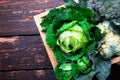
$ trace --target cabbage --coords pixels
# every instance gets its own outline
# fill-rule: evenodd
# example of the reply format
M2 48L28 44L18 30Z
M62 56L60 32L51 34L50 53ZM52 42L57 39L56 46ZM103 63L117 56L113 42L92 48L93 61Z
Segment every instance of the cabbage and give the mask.
M42 26L44 32L45 30L46 34L46 42L48 45L53 51L55 56L58 63L54 69L55 75L58 80L72 80L70 79L77 80L93 80L91 79L95 76L100 80L105 80L108 76L110 72L111 63L110 62L112 61L108 60L104 61L105 60L101 59L101 55L99 55L97 51L93 51L97 48L97 43L103 38L104 34L100 34L101 30L97 27L95 25L96 22L94 18L95 15L94 12L86 7L84 7L88 5L83 1L88 1L86 0L80 0L78 1L82 3L77 4L74 0L64 0L66 8L54 8L50 10L48 14L42 21L40 25ZM84 4L81 6L79 5Z
M75 53L75 51L78 51L76 50L81 49L85 47L88 42L87 36L85 34L83 29L77 24L74 25L68 29L64 31L60 34L58 38L57 43L64 52L69 55ZM66 23L62 25L61 29L72 23L73 23L75 22L73 21L70 23Z

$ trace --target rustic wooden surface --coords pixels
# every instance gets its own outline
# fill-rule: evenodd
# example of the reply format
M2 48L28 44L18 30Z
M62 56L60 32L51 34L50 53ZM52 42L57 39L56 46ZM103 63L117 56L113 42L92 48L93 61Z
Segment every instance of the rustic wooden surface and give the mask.
M45 11L50 8L58 6L62 4L63 4L62 0L0 0L0 80L55 80L55 78L52 67L50 61L48 57L42 41L35 23L33 17L33 16Z
M0 0L0 80L56 80L54 75L52 67L50 61L48 57L42 41L35 23L33 17L33 16L43 12L50 8L58 6L62 4L63 4L62 0ZM119 80L120 78L119 73L120 75L120 66L119 66L115 64L115 65L112 66L111 74L108 80Z

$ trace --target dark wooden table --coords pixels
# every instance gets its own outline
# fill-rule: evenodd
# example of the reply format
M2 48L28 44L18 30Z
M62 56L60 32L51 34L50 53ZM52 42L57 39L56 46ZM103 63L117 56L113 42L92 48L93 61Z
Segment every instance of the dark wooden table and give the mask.
M33 16L45 11L50 8L63 4L62 0L0 0L0 80L55 80L55 78L52 67L50 61L48 57L42 41L35 23L33 17Z
M42 41L37 28L34 21L33 16L45 11L50 8L58 6L62 4L63 4L62 0L0 0L0 80L56 80L54 75L52 67L50 61L48 57ZM111 80L117 80L117 78L120 78L119 76L120 72L120 68L116 65L114 65L114 69L112 69L112 73L110 77L108 78Z

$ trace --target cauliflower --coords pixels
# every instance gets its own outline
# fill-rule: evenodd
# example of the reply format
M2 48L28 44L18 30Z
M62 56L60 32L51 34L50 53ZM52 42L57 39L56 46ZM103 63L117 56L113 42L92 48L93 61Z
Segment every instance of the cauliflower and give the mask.
M101 55L104 56L105 59L111 58L113 55L120 55L120 35L117 34L112 31L111 27L109 27L110 25L108 21L104 21L103 23L100 23L96 26L99 27L101 29L101 33L106 33L106 35L105 35L103 40L99 42L100 44L100 46L98 46L98 50Z

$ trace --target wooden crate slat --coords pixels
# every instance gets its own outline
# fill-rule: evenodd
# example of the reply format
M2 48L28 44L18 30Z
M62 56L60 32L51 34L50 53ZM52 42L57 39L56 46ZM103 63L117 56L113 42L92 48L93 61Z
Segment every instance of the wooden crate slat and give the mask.
M34 16L34 19L40 34L43 41L45 47L48 55L50 59L51 63L54 69L54 67L55 67L57 63L56 59L52 50L46 43L46 34L43 32L41 32L42 28L41 29L40 23L42 19L39 17L42 16L40 13L39 15ZM47 14L47 12L41 14L45 15L43 14Z
M120 65L120 56L117 57L112 59L112 64L116 64L115 63Z

